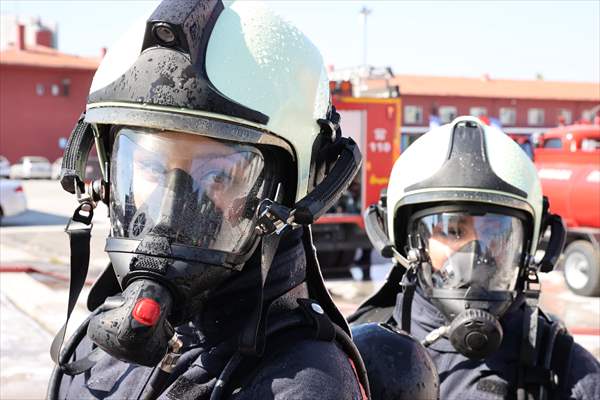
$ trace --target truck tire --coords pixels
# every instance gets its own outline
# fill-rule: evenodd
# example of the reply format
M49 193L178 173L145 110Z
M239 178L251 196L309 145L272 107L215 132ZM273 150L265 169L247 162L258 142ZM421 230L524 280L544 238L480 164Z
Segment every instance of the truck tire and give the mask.
M576 240L569 244L564 253L564 258L563 265L565 281L570 290L579 295L584 296L600 296L600 255L598 250L594 248L593 244L584 240Z
M338 279L343 278L351 278L352 276L349 268L353 265L355 254L355 250L338 250L334 251L319 251L317 255L323 276L327 279L336 278Z

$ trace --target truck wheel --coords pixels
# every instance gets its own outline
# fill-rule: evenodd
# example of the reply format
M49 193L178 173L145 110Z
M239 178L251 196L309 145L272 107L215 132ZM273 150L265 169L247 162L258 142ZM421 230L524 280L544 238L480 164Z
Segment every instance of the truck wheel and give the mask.
M590 242L583 240L578 240L569 244L566 249L564 255L564 274L565 280L568 286L574 293L584 296L596 296L600 295L600 256L598 252Z
M317 253L322 273L325 278L330 279L335 278L339 279L352 277L350 272L350 268L354 262L355 250L347 250L345 251L321 251Z

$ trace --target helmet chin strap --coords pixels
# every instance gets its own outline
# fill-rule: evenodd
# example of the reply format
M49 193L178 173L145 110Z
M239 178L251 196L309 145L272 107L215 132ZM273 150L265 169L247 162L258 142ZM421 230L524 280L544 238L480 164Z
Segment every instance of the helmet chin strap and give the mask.
M272 233L263 237L261 241L261 257L259 289L257 305L247 322L240 335L238 344L240 353L244 355L257 356L261 356L264 350L266 333L265 327L269 309L274 299L269 301L265 302L264 297L264 287L276 252L281 238L281 234Z
M412 304L418 280L417 277L417 270L425 258L424 248L421 237L418 235L409 235L408 239L409 247L407 257L396 261L407 268L400 284L403 288L402 311L401 329L410 334L411 330ZM394 252L400 255L397 251Z

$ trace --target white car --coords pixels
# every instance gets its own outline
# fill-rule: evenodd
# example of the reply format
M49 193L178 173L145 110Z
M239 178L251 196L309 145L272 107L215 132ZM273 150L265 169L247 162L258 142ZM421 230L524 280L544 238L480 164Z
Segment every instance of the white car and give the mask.
M63 157L59 157L52 165L52 170L51 179L59 179L60 176L62 163Z
M43 157L25 156L20 159L17 163L13 164L10 168L10 175L11 179L18 179L41 178L49 179L51 176L51 165L47 159Z
M7 158L3 156L0 155L0 177L4 177L8 178L10 174L10 164Z
M27 208L26 198L20 181L2 179L0 182L0 220L4 217L18 214L25 211Z

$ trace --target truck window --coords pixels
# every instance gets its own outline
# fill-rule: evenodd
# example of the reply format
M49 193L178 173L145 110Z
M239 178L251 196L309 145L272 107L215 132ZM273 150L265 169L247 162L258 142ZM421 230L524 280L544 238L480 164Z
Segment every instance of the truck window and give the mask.
M560 138L552 138L545 140L543 143L543 148L547 148L558 149L562 148L562 142Z
M587 151L591 152L595 151L600 150L600 139L592 138L584 138L581 143L581 150L583 151Z

